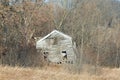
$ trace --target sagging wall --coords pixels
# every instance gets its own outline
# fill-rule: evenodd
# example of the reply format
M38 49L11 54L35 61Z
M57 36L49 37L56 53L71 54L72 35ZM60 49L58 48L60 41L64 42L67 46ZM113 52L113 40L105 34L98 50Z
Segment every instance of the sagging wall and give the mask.
M42 44L40 44L42 48L43 52L47 52L48 53L48 57L47 55L49 61L52 62L59 62L63 61L63 56L60 54L65 51L66 51L67 55L67 60L64 60L69 62L67 63L73 63L74 61L75 55L73 50L72 41L71 39L67 39L53 38L48 38L44 40L42 40L44 41L40 43Z

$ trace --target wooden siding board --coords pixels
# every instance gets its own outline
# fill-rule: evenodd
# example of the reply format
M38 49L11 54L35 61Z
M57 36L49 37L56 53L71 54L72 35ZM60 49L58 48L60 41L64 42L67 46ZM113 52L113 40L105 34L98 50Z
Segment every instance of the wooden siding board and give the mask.
M36 48L38 49L42 48L40 49L44 49L42 50L45 51L49 52L48 59L52 62L57 62L62 61L62 54L61 56L62 51L66 51L67 53L67 59L71 61L73 61L75 57L75 54L73 48L72 42L72 38L71 37L60 32L55 30L55 31L52 32L40 40L36 43ZM57 39L57 43L56 44L52 44L55 42L53 40L55 36L56 39L57 37L56 41Z

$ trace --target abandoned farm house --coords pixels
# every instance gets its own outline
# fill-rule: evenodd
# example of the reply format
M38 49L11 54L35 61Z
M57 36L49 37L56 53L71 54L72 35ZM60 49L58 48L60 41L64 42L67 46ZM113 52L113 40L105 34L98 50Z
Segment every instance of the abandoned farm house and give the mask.
M53 30L53 31L44 37L38 40L37 39L36 45L36 49L42 53L44 57L44 60L47 60L48 62L62 64L62 63L66 63L73 64L75 60L75 56L76 58L74 51L72 39L71 37L59 31L55 30Z

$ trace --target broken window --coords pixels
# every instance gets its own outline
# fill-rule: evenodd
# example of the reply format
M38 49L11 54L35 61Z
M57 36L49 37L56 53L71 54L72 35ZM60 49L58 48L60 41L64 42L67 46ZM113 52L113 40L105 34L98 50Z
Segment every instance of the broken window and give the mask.
M47 52L43 52L44 58L44 60L46 60L48 56L49 53Z
M67 52L66 51L62 51L62 53L61 53L63 57L63 60L67 59Z

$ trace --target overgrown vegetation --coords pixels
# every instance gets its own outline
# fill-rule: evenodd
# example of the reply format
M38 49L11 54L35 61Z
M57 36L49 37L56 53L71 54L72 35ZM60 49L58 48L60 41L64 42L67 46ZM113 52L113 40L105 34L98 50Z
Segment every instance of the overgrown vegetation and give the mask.
M29 2L24 2L24 3L17 5L7 6L3 4L0 4L0 38L1 36L0 40L1 46L0 44L1 64L5 64L13 66L17 65L24 66L33 66L38 65L38 63L42 64L43 63L38 60L40 60L39 55L41 55L36 52L35 43L35 42L33 38L35 36L42 36L46 34L52 30L53 26L52 19L53 21L51 11L52 11L51 6L47 5L42 5L42 3L38 4L36 2L36 4Z
M38 37L43 36L47 34L54 29L57 29L73 37L73 41L75 41L78 49L77 56L77 62L76 66L80 68L83 63L91 64L97 67L97 66L118 67L120 66L120 40L119 36L120 32L120 3L116 0L76 0L72 1L72 5L69 1L63 1L61 2L66 4L63 5L58 1L49 3L45 3L41 0L38 0L38 2L31 2L27 1L27 0L21 3L18 3L11 5L8 4L7 0L3 1L1 1L0 8L0 60L1 64L6 65L17 66L15 65L22 66L42 66L43 62L41 56L41 54L38 54L35 48L35 42L33 38L37 36ZM67 3L69 3L70 7L64 7L68 5ZM61 5L56 5L56 3L61 4ZM48 0L51 1L53 0Z
M96 75L91 75L85 72L86 73L81 74L77 74L69 73L62 69L57 68L59 67L54 67L52 66L51 68L41 69L43 70L36 68L37 69L30 68L14 67L15 68L11 67L7 67L9 66L4 67L0 66L0 80L17 80L15 79L20 80L27 80L25 79L34 80L55 80L53 79L58 80L62 80L60 79L65 80L118 80L120 79L119 75L120 73L120 69L103 69L101 73L102 74Z

